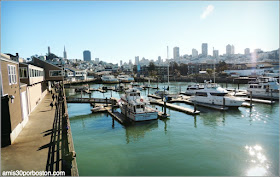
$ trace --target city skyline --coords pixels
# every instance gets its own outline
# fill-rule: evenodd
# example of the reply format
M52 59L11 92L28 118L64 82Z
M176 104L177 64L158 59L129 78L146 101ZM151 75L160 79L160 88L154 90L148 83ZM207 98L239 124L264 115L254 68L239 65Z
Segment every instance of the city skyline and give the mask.
M3 1L1 5L1 47L1 53L18 53L22 57L27 58L35 54L39 55L48 53L47 47L50 46L52 53L61 56L64 45L67 46L67 59L83 59L83 50L90 50L93 54L92 58L99 58L104 61L117 63L121 60L127 62L137 56L155 60L160 56L164 61L167 57L166 46L169 46L169 59L173 54L172 49L177 46L180 50L180 55L192 55L192 49L196 49L198 54L202 54L201 43L208 43L208 55L213 53L213 46L221 55L226 53L226 45L230 44L234 46L235 53L244 53L244 49L248 48L252 51L257 48L267 51L279 49L279 2L217 2L213 1L209 2L164 2L160 1L156 2L137 1L133 2L66 2L62 1L50 2L11 2Z

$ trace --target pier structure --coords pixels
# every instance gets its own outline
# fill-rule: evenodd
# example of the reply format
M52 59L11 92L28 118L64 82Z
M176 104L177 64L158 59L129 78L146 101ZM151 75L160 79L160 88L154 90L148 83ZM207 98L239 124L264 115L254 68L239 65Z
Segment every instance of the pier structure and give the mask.
M63 87L56 94L53 88L52 90L54 94L58 95L57 99L55 99L55 106L51 107L49 103L53 102L52 93L47 93L46 95L36 108L29 116L29 120L25 127L15 140L15 142L9 146L1 148L2 170L15 170L32 171L30 170L39 171L48 171L53 172L64 171L63 176L79 176L76 160L76 155L74 147L70 123L68 115L65 93Z

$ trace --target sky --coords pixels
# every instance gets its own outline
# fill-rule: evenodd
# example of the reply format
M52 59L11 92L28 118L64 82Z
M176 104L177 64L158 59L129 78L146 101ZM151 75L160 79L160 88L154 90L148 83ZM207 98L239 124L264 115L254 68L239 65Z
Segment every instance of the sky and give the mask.
M255 49L259 48L265 51L275 50L279 48L279 1L273 1L201 1L197 2L191 1L90 1L1 1L1 53L19 53L20 57L27 58L35 54L46 55L48 46L51 48L51 52L59 56L63 56L63 50L65 45L68 59L83 59L83 50L90 50L92 59L96 58L108 62L117 63L121 60L126 63L131 59L133 63L135 56L143 57L156 60L160 55L162 59L167 59L167 45L169 48L169 58L173 58L173 47L178 46L180 50L180 55L191 54L193 48L197 49L200 54L202 43L208 43L208 54L212 55L213 48L219 51L220 55L225 53L227 43L235 46L235 53L244 53L245 48Z

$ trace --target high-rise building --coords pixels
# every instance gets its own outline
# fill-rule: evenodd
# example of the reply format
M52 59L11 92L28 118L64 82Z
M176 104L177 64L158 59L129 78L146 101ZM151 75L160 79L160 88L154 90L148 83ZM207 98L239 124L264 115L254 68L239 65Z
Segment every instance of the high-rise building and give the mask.
M123 64L123 61L121 59L120 61L120 66L124 65Z
M63 58L66 59L67 59L67 52L66 54L65 45L64 47Z
M174 47L173 50L173 59L175 59L175 60L180 58L179 51L179 47Z
M235 54L234 46L232 44L231 49L231 54Z
M132 65L132 60L130 58L129 63L129 65Z
M197 58L198 56L198 51L196 49L192 49L192 58Z
M50 55L50 46L48 46L48 55Z
M214 58L218 58L219 54L219 51L217 50L213 50L213 56Z
M231 55L232 53L231 47L232 49L232 47L229 43L226 47L226 55Z
M98 63L99 63L99 58L95 58L95 62Z
M247 47L244 51L245 56L246 55L250 54L250 49L248 48Z
M202 43L202 56L207 57L208 53L208 44L206 43Z
M139 63L139 56L135 56L135 65L138 65Z
M158 58L157 62L160 63L162 62L161 57L162 56L158 56Z
M89 50L85 50L83 53L83 57L84 61L91 61L91 52Z

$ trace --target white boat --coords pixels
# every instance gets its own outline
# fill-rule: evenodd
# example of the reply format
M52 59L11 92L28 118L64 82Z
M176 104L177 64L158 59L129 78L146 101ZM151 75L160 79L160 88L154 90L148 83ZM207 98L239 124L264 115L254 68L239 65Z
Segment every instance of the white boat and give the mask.
M120 100L119 103L122 114L126 115L128 118L134 121L141 121L152 120L157 119L158 113L156 110L148 106L150 105L150 104L148 100L140 96L140 91L134 88L131 88L126 91L124 95L122 95Z
M140 91L142 91L143 90L143 86L136 82L132 82L131 84L131 88L135 88L139 90Z
M239 98L232 96L229 95L227 90L222 88L218 84L214 83L205 83L204 86L204 88L197 91L196 91L195 95L190 98L190 101L200 103L204 103L208 104L224 106L231 107L237 107L241 106L244 101L242 98Z
M104 84L105 83L118 83L119 82L117 78L114 77L116 76L110 75L105 75L101 77L101 78Z
M197 84L193 85L188 85L187 90L186 88L185 94L189 96L195 95L196 91L198 91L202 89L204 89L204 84Z
M270 77L260 77L255 81L251 81L248 83L247 94L249 97L250 93L251 91L252 93L252 97L268 99L279 99L279 84L276 78Z
M128 75L120 75L116 78L121 82L126 83L134 82L134 78Z

